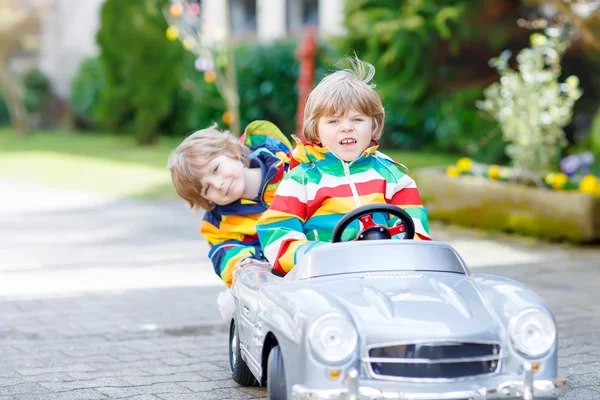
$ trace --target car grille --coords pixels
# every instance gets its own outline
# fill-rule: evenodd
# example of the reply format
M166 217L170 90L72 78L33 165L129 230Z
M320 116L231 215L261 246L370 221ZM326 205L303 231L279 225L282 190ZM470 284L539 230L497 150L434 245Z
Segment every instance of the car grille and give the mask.
M480 343L420 343L370 348L367 359L373 376L383 378L442 379L450 379L479 376L495 373L498 369L501 357L501 349L498 344Z

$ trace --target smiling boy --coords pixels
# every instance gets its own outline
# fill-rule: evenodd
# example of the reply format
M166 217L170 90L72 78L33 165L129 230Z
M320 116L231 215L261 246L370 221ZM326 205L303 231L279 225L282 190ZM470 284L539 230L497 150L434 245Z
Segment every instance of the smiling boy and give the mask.
M244 135L239 140L230 133L218 130L215 125L195 132L186 138L172 153L168 162L173 184L179 196L188 202L194 213L204 208L205 212L200 228L200 232L210 245L209 257L216 273L229 288L232 283L234 272L245 260L264 260L256 230L256 223L258 219L271 203L275 192L289 166L291 145L283 133L272 123L265 121L254 121L247 126Z

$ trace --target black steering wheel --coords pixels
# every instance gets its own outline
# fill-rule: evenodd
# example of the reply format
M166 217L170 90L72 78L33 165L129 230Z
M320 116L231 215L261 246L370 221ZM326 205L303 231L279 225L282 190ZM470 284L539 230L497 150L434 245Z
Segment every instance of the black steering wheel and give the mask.
M332 237L332 243L342 242L342 235L348 226L357 219L361 221L363 228L354 240L376 240L389 239L393 236L401 233L405 233L404 239L413 239L415 232L414 222L408 213L402 209L393 205L380 203L382 204L371 204L359 207L346 214L335 226ZM384 225L375 224L371 215L378 212L390 214L399 218L400 222L391 228Z

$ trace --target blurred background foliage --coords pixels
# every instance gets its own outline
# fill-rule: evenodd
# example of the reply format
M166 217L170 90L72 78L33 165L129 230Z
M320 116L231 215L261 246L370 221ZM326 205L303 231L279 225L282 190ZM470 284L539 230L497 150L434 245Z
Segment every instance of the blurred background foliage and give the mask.
M490 163L506 163L503 142L496 122L475 107L475 102L483 98L483 89L500 78L487 61L506 49L516 52L528 45L530 34L535 31L518 25L517 21L535 14L535 9L522 0L346 0L344 23L347 35L318 45L316 84L342 56L355 54L376 66L375 80L387 111L386 129L382 140L384 147L424 151L453 152L470 156L478 161ZM203 74L194 68L195 56L184 49L180 42L169 41L164 34L168 25L160 11L169 0L150 0L136 1L106 0L101 11L101 27L96 37L101 52L98 57L84 60L72 82L69 108L78 129L119 133L134 136L139 143L154 143L159 136L183 137L191 131L215 122L226 129L222 117L226 109L214 83L206 82ZM299 38L266 43L240 40L234 44L242 127L253 119L269 119L290 135L295 129L298 91L296 85L300 65L294 55ZM600 153L600 114L596 112L600 103L600 62L575 42L563 58L563 76L578 75L584 95L575 105L573 122L565 129L571 145L566 152L592 147ZM28 111L35 113L53 110L50 89L39 71L31 71L25 79ZM0 124L7 123L7 113L0 94Z

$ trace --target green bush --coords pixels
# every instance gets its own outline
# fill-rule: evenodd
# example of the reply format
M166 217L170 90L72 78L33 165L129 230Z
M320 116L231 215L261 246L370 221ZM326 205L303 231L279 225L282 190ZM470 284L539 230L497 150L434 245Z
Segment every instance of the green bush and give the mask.
M100 127L110 131L135 133L141 142L150 142L157 134L182 135L215 122L226 129L222 119L225 106L215 84L204 82L204 74L194 68L195 55L184 50L179 41L169 42L165 35L167 24L159 11L169 0L145 0L141 2L125 2L117 0L107 0L101 11L101 27L96 39L100 46L99 66L92 61L85 61L73 82L71 102L76 115L88 122L93 116ZM287 134L295 131L298 92L296 86L300 66L294 54L298 46L298 41L289 39L271 43L249 42L236 44L235 58L240 99L240 122L242 127L254 119L267 119L274 122ZM335 50L323 43L318 50L316 80L323 76L333 57L327 58Z
M49 81L45 74L37 68L33 68L25 74L23 81L25 97L24 96L25 107L29 113L43 113L43 112L49 101L51 96L51 90Z
M3 96L3 90L1 86L0 87L0 127L11 124L10 123L10 115L9 115L7 106Z
M505 18L514 26L512 15L496 21L491 0L475 2L468 0L347 0L344 23L348 34L335 43L341 53L356 53L358 57L373 64L376 68L375 80L386 110L386 133L382 138L382 143L391 147L455 151L494 160L502 157L502 151L493 146L488 149L478 148L475 144L486 140L485 136L495 129L494 123L484 118L475 107L475 101L480 99L485 84L493 74L487 64L492 51L504 45L509 39L514 29L507 30ZM494 24L486 23L486 18L494 20Z
M40 122L45 115L47 110L47 106L52 96L49 80L43 72L37 68L33 68L21 76L15 78L22 79L22 83L23 87L19 89L24 91L24 105L30 117L31 122L36 126L40 124ZM7 105L3 96L3 89L0 85L0 126L8 125L11 123Z
M252 121L258 119L265 119L273 122L284 132L288 134L294 133L296 126L296 115L298 100L298 90L296 86L300 65L294 54L298 46L297 40L289 39L266 43L254 42L242 43L235 48L235 57L238 88L240 99L240 119L242 128ZM185 124L180 124L176 134L203 127L215 122L226 128L221 119L225 107L214 84L205 83L202 73L193 69L193 56L186 56L186 72L179 104L188 110L182 120ZM326 74L328 66L333 58L330 54L334 51L325 44L320 44L316 56L315 82Z
M475 102L483 97L483 90L475 87L451 93L440 92L433 95L431 99L425 103L423 114L425 118L423 126L426 136L434 138L433 143L428 146L431 150L443 150L467 155L481 162L488 163L499 163L508 159L504 156L505 144L503 140L497 123L491 118L485 115L474 106Z
M97 109L100 96L106 85L103 71L100 63L98 57L90 57L84 59L80 64L76 74L71 82L70 101L71 108L76 124L81 128L91 128L95 127Z
M101 26L96 38L101 50L99 59L104 71L106 86L100 97L97 116L103 128L111 131L132 132L141 143L151 143L162 130L172 130L175 125L173 115L178 99L185 51L179 42L171 42L164 35L168 25L161 11L169 0L141 0L137 1L107 0L101 10Z

